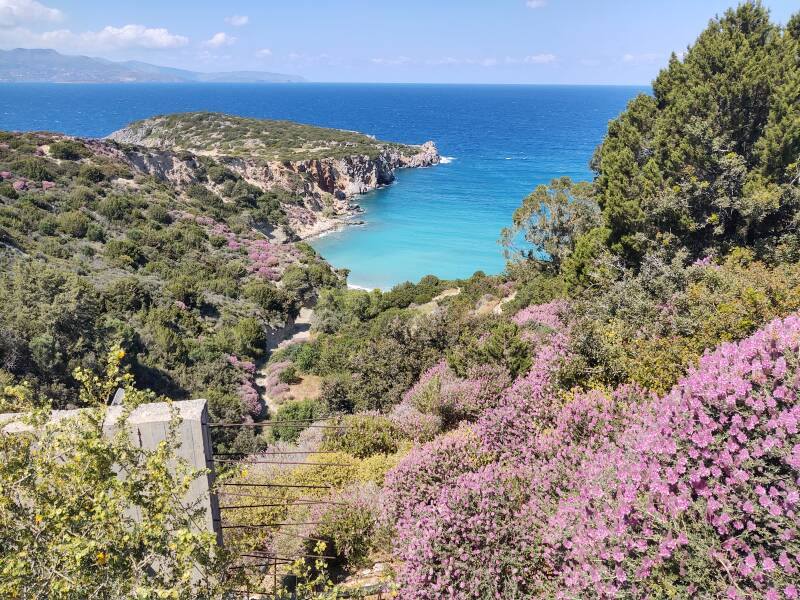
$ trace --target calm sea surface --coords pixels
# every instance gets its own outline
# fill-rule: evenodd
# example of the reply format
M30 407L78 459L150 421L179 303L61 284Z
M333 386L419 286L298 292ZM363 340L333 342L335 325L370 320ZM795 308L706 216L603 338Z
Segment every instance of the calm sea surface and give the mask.
M208 110L255 117L288 119L323 126L356 130L389 140L414 144L434 139L446 163L432 168L400 171L395 184L363 196L358 201L366 210L367 225L350 227L312 241L315 248L335 266L351 269L350 284L368 287L386 287L432 273L444 278L467 277L477 270L498 274L504 266L501 250L496 241L501 229L509 224L513 210L536 185L562 175L587 180L591 175L588 165L593 150L604 134L608 122L623 110L627 102L646 87L317 84L263 85L153 84L117 85L0 84L0 130L50 130L85 136L103 136L136 119L169 112Z

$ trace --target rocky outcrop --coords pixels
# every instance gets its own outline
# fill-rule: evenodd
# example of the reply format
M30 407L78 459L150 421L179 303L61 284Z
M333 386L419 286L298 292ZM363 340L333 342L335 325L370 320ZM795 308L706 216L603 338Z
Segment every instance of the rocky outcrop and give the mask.
M394 182L396 169L428 167L440 163L440 156L434 143L430 141L418 146L391 144L373 141L370 154L359 154L315 157L302 160L266 160L263 156L227 155L219 150L196 147L178 149L164 146L177 145L176 141L154 134L152 127L143 122L111 134L108 138L121 144L129 162L138 170L179 185L185 185L198 182L201 171L197 156L207 156L239 175L248 182L266 191L275 188L283 188L293 200L283 204L291 228L300 238L307 238L341 226L362 210L354 200L356 196ZM238 141L245 148L247 139Z
M388 147L380 152L377 157L358 155L339 158L325 158L291 162L270 162L252 161L241 158L216 157L219 162L240 175L250 183L264 189L281 187L295 194L303 202L286 207L292 228L302 239L342 226L345 218L361 212L360 206L352 200L357 196L394 182L396 169L425 167L439 164L440 158L434 142L429 142L417 147L414 153L404 152Z

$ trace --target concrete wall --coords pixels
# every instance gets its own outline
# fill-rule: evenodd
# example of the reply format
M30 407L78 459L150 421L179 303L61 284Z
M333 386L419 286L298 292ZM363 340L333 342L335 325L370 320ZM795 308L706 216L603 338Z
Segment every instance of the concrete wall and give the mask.
M141 405L134 410L127 420L133 442L140 447L146 449L153 449L166 438L172 414L169 407L175 409L182 420L177 433L182 443L176 454L192 467L209 470L209 474L194 480L185 499L187 504L199 501L203 511L201 521L195 524L198 528L213 532L217 535L218 544L222 542L219 507L216 495L210 493L214 479L211 442L209 433L207 403L204 399L169 403L155 403ZM1 414L0 419L0 430L4 433L12 433L30 430L30 427L18 422L16 414ZM103 428L106 435L113 435L123 410L122 406L109 406ZM60 420L75 415L78 411L53 411L52 420Z

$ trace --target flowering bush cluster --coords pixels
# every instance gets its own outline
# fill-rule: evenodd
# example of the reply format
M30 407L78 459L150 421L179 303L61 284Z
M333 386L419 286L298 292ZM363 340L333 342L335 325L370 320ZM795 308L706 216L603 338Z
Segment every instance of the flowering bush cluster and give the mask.
M187 212L173 211L172 217L192 221L206 228L211 235L224 238L226 247L230 250L243 254L247 257L247 268L250 273L264 279L271 281L276 281L280 279L282 271L289 265L300 260L301 254L293 244L276 244L262 238L257 239L233 232L227 225L207 216L198 216Z
M476 438L462 432L416 448L387 477L387 510L397 524L399 549L404 560L402 596L407 598L562 597L636 598L657 597L797 598L800 563L800 475L800 368L800 316L775 321L743 342L725 344L706 356L670 393L660 397L633 386L622 386L614 391L562 392L553 378L566 353L568 334L558 331L538 349L533 369L505 392L499 406L486 411L474 427Z
M563 316L566 312L568 308L568 304L564 299L560 299L544 304L532 305L517 312L512 319L517 325L522 326L532 324L546 327L552 330L559 330L563 328Z
M435 499L441 488L464 473L477 469L481 463L482 457L477 439L472 431L466 427L439 437L429 443L413 448L399 465L385 476L385 507L387 516L393 521L399 520L412 526L421 510Z
M393 408L390 417L406 436L417 441L428 441L442 430L451 429L463 420L473 420L485 410L495 405L502 392L511 382L508 372L502 365L489 363L470 367L467 373L467 378L460 378L449 368L447 362L442 360L422 374L416 384L406 391L400 403Z
M280 381L280 374L293 364L288 361L280 361L269 364L264 371L265 379L263 384L265 388L265 393L269 398L276 399L281 399L290 389L289 385Z
M241 372L241 383L238 391L248 415L254 418L257 418L263 415L265 406L260 397L254 380L256 367L254 363L250 361L243 361L234 355L228 355L228 362L235 368Z

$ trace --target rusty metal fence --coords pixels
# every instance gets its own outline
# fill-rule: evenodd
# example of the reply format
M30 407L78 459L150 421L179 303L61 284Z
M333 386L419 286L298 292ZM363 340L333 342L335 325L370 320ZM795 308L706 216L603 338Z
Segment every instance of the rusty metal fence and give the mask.
M288 536L311 542L327 542L321 539L299 534L294 530L299 526L316 526L320 521L230 522L226 516L229 512L242 509L283 508L288 515L291 508L324 505L347 505L334 500L316 497L308 498L253 493L253 489L298 491L305 489L316 491L335 490L334 486L239 481L223 482L219 483L216 493L220 502L219 528L222 532L222 542L234 531L263 532L265 542L272 536ZM334 555L297 552L288 556L274 552L250 550L239 554L240 562L232 568L248 570L259 584L236 591L238 597L250 599L301 600L293 590L293 577L290 567L300 560L331 561L338 559ZM327 461L323 457L337 452L327 450L267 451L248 453L229 452L213 454L212 461L215 468L245 467L249 465L273 465L277 467L298 467L339 468L351 465ZM328 420L289 420L236 423L227 422L209 423L210 428L245 428L294 427L298 429L347 430L349 426L325 424ZM362 589L338 593L338 597L380 599L389 597L383 585L377 584ZM309 460L296 460L297 456L304 456Z

